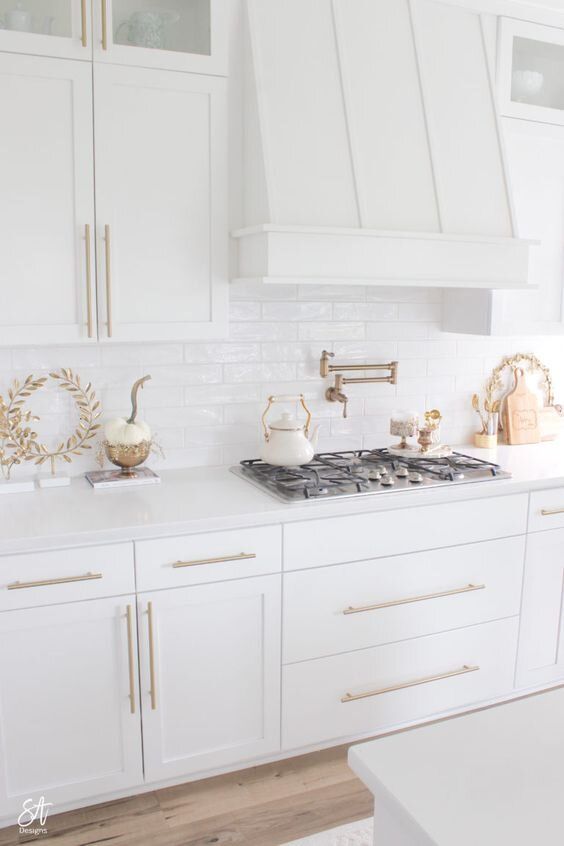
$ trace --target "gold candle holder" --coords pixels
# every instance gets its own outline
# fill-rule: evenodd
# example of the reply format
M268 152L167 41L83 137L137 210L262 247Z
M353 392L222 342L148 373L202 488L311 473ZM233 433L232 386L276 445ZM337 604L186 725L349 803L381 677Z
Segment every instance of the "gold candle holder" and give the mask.
M121 475L128 478L135 478L137 475L134 468L144 463L148 457L151 451L152 445L152 441L143 441L137 444L111 444L107 441L103 441L103 445L106 456L110 462L121 469Z

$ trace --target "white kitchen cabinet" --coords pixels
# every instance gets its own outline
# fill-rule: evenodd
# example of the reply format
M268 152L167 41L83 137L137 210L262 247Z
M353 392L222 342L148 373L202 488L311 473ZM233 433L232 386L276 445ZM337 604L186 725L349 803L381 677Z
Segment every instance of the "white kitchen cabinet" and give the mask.
M227 8L225 0L154 0L149 4L143 4L136 0L93 0L95 34L94 39L94 61L216 75L227 75Z
M525 687L553 682L564 678L564 528L529 534L527 546L516 681L519 687Z
M2 130L0 134L1 185L0 214L0 287L3 297L0 313L0 343L7 345L48 342L61 343L93 340L95 335L94 243L93 151L91 67L82 62L4 53L0 55L0 100L2 104Z
M564 126L505 118L502 122L505 139L519 235L537 242L530 252L530 281L534 288L528 291L445 291L444 330L492 335L559 334L564 333Z
M0 818L20 813L24 799L43 797L56 805L127 788L142 781L140 715L136 667L137 655L134 595L0 613L0 812Z
M95 65L94 82L98 280L100 337L122 341L140 341L217 337L225 334L227 315L226 80L219 78L110 65Z
M279 748L280 718L280 622L281 576L269 576L140 594L139 607L141 686L145 772L148 781L182 776L243 761L276 752Z
M92 60L91 0L24 0L18 5L15 0L0 0L0 50L27 54Z

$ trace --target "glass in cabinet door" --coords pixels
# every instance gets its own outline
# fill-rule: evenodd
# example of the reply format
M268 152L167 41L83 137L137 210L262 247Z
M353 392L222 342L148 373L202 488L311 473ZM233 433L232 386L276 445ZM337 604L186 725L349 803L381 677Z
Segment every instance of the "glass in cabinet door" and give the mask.
M90 0L0 0L0 50L58 57L92 59Z
M101 32L100 42L96 51L96 59L115 63L225 75L224 24L226 6L220 18L218 0L98 0L101 4L100 20Z

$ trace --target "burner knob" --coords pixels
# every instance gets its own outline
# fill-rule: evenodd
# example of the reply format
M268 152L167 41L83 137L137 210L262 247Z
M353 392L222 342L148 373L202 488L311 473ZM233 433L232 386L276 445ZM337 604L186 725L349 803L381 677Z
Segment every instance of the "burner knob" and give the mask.
M394 478L391 476L386 474L382 476L381 481L381 485L386 486L392 486L396 483L395 482Z
M396 474L397 478L405 478L409 476L409 471L407 467L401 466L397 469Z
M419 483L423 482L423 477L421 473L417 472L412 472L408 474L408 478L409 482L414 483Z
M368 476L369 480L374 481L379 481L381 478L381 473L376 470L370 470L368 474Z
M374 471L379 473L382 474L387 474L388 470L387 470L386 466L385 466L381 464L377 464L374 468Z

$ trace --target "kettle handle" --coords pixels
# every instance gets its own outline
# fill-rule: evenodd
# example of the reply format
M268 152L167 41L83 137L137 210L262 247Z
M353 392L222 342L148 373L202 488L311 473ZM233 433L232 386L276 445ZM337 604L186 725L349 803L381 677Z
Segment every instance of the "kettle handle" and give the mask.
M309 428L312 416L305 402L303 393L298 395L273 395L268 398L267 406L262 416L261 420L264 432L265 440L269 441L269 434L266 422L267 415L272 405L277 402L288 402L299 401L307 415L306 423L304 429L305 435L309 435Z

